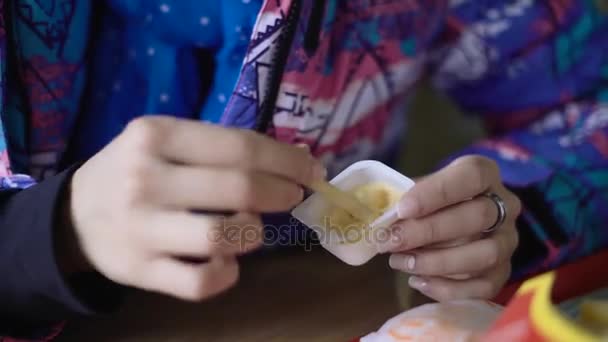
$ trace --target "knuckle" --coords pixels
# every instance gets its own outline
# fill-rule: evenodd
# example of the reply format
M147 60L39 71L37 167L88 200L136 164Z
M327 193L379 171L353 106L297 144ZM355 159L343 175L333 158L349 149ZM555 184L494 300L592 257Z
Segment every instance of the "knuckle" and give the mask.
M410 206L414 208L412 215L416 216L421 213L425 213L429 211L429 205L425 202L423 194L423 188L419 185L413 188L401 197L400 201L408 201Z
M406 232L407 225L402 222L395 224L391 229L387 229L377 230L380 235L376 236L379 241L389 241L395 246L394 250L404 251L409 250L416 248L416 242L413 241Z
M308 184L314 180L314 171L311 157L304 164L303 162L300 168L299 166L296 170L295 175L297 181L302 184Z
M481 156L477 155L467 155L458 159L458 164L466 165L469 169L475 168L483 163L485 158Z
M233 150L236 155L235 156L241 163L246 168L251 168L253 165L257 155L258 146L257 140L253 132L247 131L243 131L234 134L229 138L230 140L227 146L234 146Z
M133 120L129 123L125 132L128 138L129 144L131 146L138 150L151 151L156 149L162 141L164 132L164 126L161 119L149 117L141 117Z
M487 190L488 186L490 182L488 178L489 178L486 172L481 168L477 167L473 167L470 171L472 176L470 185L471 189L471 193L475 193L478 194L482 193Z
M422 236L423 238L419 246L423 246L435 243L440 241L441 235L440 228L436 221L432 219L425 219L419 222L423 232Z
M242 209L251 209L255 205L256 199L256 193L257 183L254 175L250 172L237 172L234 179L236 198L236 205Z
M500 256L500 250L499 243L494 239L489 239L488 241L487 239L486 256L486 266L488 267L492 267L496 266L499 262Z
M150 193L153 182L151 171L145 161L135 160L124 175L124 198L129 205L134 205L142 202L149 198Z
M445 179L438 179L436 185L437 183L437 192L441 203L450 203L451 201L451 197L449 189L449 185Z
M315 171L315 167L325 167L320 161L316 161L312 154L307 151L299 150L297 154L293 154L294 171L294 175L299 183L303 184L307 184L315 180Z
M446 275L446 264L442 258L438 256L434 257L418 258L418 267L425 272L429 274L436 275Z
M495 162L495 161L489 158L479 155L474 155L467 157L469 158L469 162L471 166L477 169L488 170L486 171L493 172L498 170L496 163Z
M465 157L467 162L463 164L467 166L466 173L471 174L471 182L469 185L473 193L483 193L489 186L494 176L496 176L498 168L494 161L485 157L474 155Z

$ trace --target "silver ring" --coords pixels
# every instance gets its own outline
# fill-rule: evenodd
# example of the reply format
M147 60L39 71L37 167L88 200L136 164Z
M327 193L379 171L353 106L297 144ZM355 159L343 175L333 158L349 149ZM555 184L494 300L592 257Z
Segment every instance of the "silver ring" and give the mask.
M495 223L490 227L482 232L482 233L486 234L491 233L498 229L506 221L507 211L506 206L504 201L501 197L496 194L492 192L487 192L482 195L490 199L495 204L498 211L497 219Z

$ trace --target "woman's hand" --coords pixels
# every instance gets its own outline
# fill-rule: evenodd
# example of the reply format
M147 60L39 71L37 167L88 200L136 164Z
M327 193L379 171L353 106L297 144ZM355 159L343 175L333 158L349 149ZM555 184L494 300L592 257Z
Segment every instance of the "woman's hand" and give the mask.
M436 173L424 178L405 195L399 204L400 221L390 230L391 238L379 243L380 252L391 252L390 267L412 274L410 285L424 294L438 301L469 298L489 299L498 293L510 276L511 268L511 257L518 243L518 237L515 222L520 213L521 207L519 199L502 185L497 165L491 159L475 156L469 156L460 158ZM498 205L485 193L494 193L502 199L506 208L506 220L491 233L484 232L498 223L499 215Z
M71 182L71 201L68 207L77 247L90 266L117 283L162 293L189 300L205 299L231 286L237 280L239 271L235 256L259 247L262 243L262 224L259 213L286 211L302 200L303 191L299 184L308 184L312 179L323 176L323 168L306 150L279 143L254 132L223 128L167 117L145 117L132 122L123 133L76 172ZM227 217L200 213L200 211L233 212L237 214Z

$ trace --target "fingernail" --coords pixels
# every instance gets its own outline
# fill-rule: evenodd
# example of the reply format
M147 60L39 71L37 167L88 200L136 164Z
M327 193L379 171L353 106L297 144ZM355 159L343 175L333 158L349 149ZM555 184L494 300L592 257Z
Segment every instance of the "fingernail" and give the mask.
M314 180L325 180L327 176L327 170L324 165L317 161L313 168L313 176Z
M402 257L401 255L391 255L389 258L389 267L395 270L401 270L401 266L403 265L402 260L401 261Z
M416 260L414 256L406 255L395 254L390 256L389 261L389 266L394 269L398 270L409 271L413 271L415 267Z
M416 260L415 256L407 255L405 264L406 264L407 270L412 271L415 269L416 261Z
M414 218L417 213L418 209L418 206L416 202L412 199L408 197L405 197L399 202L398 207L398 217L401 219L409 219Z
M408 281L409 286L415 289L420 290L421 290L427 286L427 282L423 279L419 277L415 276L410 276L409 280Z

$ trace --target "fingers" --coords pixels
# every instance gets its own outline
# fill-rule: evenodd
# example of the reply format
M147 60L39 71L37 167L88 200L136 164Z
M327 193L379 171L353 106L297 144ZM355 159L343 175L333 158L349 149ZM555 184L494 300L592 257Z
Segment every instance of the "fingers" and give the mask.
M141 286L145 289L171 295L178 298L191 301L198 301L206 299L218 294L232 286L237 282L239 274L239 267L234 257L216 257L210 259L209 263L197 264L186 263L170 258L162 258L154 261L147 270L145 280Z
M480 233L495 224L498 214L497 208L493 201L485 197L479 197L472 200L457 204L420 219L402 220L390 229L391 238L379 242L377 247L380 252L411 250L421 247L471 236Z
M224 217L195 214L184 212L164 212L157 214L151 214L146 219L147 224L140 225L145 228L137 232L141 239L152 249L157 252L169 254L173 256L203 257L221 255L225 256L245 253L259 247L263 242L263 226L260 218L255 215L241 213L231 217Z
M465 280L460 280L441 277L426 277L412 276L409 280L409 286L429 297L440 302L463 299L490 299L497 295L508 279L510 275L511 269L510 263L504 263L491 270L485 274L479 277Z
M504 230L503 231L485 239L478 240L462 245L450 248L434 249L424 249L405 254L395 254L390 257L390 266L395 269L422 276L442 276L466 274L478 274L482 272L493 268L500 264L508 261L516 247L517 243L516 232Z
M390 256L390 267L415 275L411 278L411 285L430 297L439 300L470 298L490 298L505 284L510 272L510 259L518 243L518 238L515 223L521 209L521 204L518 198L503 186L497 164L489 159L476 156L467 156L459 159L438 172L422 179L403 197L398 206L401 221L388 231L392 238L377 244L380 252L403 252ZM494 227L499 218L499 206L490 198L481 195L489 190L496 194L504 201L507 217L491 236L486 233L488 229Z
M260 212L274 212L287 211L302 201L304 194L302 188L294 182L266 173L231 168L225 169L214 167L199 168L175 165L168 165L162 178L164 182L156 182L148 186L162 204L180 209L185 208L207 210L226 210Z
M500 181L498 167L491 159L475 156L469 156L461 158L434 174L424 178L405 194L399 204L399 215L401 219L418 218L430 214L441 208L455 204L472 198L488 190L494 184Z
M398 254L392 255L389 262L392 268L412 274L409 285L435 300L442 301L457 299L474 298L488 299L495 295L506 282L510 274L510 258L518 243L518 236L515 227L512 223L502 227L492 235L472 242L441 249L421 249L405 254Z
M309 184L312 180L323 177L324 169L320 162L314 160L307 150L278 142L268 137L249 131L214 126L191 120L181 120L164 117L146 117L141 119L134 120L125 131L135 145L159 155L175 163L201 166L236 167L270 173L283 177L300 184Z
M498 209L495 202L485 196L478 196L473 199L442 209L430 215L417 219L401 220L388 230L391 238L376 242L379 253L404 251L449 242L481 234L496 223L498 218ZM507 217L502 226L513 227L521 211L521 204L517 196L503 188L494 191L505 201Z

